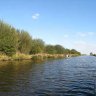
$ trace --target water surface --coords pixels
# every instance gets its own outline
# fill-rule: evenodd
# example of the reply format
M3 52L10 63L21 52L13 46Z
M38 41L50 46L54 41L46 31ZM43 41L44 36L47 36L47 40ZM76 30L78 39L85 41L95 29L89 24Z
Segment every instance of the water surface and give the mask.
M33 63L30 61L19 61L13 62L0 62L0 96L95 96L96 92L96 57L90 56L82 56L80 57L75 57L67 59L51 60L39 63Z

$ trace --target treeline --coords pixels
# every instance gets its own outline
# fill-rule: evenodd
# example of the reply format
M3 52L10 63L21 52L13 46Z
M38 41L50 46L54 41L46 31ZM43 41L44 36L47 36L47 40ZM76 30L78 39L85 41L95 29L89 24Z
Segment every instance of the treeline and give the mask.
M96 56L96 54L95 54L91 52L90 55L91 56Z
M80 55L80 52L76 51L75 49L69 50L70 49L65 49L63 46L59 45L46 45L44 41L40 39L33 39L27 31L23 30L21 30L17 29L10 25L2 21L0 21L0 54L7 54L5 55L11 56L17 53L30 54L46 53L49 54L75 54Z

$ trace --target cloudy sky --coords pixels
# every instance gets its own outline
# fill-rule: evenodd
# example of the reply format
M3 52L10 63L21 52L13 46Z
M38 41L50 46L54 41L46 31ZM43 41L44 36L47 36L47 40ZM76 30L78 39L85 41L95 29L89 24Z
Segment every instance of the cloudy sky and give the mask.
M70 49L74 48L83 53L90 54L88 53L92 52L96 53L96 1L94 0L1 0L0 3L0 19L1 19L17 28L26 30L31 34L33 38L40 38L44 40L47 44L60 44L64 46L66 48L70 48Z

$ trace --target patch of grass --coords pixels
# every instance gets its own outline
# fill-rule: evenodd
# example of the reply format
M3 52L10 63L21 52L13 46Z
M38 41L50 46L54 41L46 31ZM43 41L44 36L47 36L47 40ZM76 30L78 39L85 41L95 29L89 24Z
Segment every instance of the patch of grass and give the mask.
M5 61L12 59L6 55L2 54L0 54L0 60Z
M7 54L0 54L0 62L2 59L2 61L15 60L30 60L38 62L43 61L47 59L55 59L62 58L66 57L62 54L39 54L31 55L19 53L17 53L12 56L11 57L6 55Z
M11 59L16 60L28 60L32 58L32 57L33 56L24 54L18 53L17 53L11 57L13 58Z

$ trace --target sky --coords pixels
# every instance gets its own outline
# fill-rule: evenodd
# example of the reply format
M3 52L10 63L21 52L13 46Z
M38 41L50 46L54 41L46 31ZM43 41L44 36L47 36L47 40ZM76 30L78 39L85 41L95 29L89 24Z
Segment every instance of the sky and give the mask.
M40 38L45 41L46 44L51 44L56 45L54 44L59 44L65 47L65 48L74 49L78 50L79 51L84 54L88 54L91 52L96 53L96 0L0 0L0 19L10 24L16 28L21 29L27 30L32 37L33 38Z

